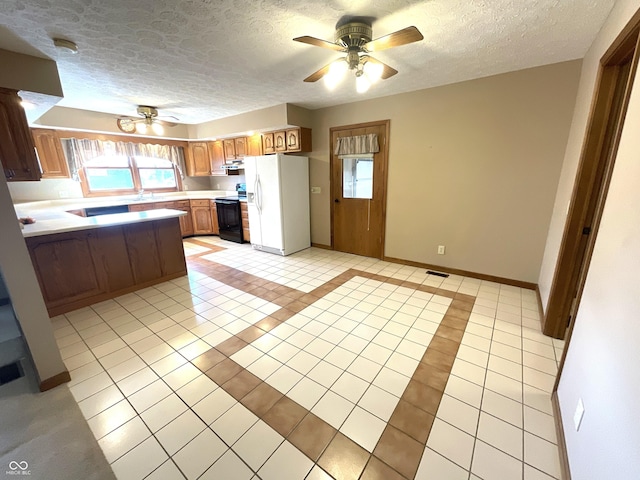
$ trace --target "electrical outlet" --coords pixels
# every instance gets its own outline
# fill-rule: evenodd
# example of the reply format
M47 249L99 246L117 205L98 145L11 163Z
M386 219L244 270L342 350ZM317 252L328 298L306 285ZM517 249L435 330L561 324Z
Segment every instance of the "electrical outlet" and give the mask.
M311 193L313 194L317 194L321 193L321 187L311 187Z
M578 432L585 412L585 410L583 402L581 398L579 398L573 418L575 429Z
M445 253L445 246L443 245L439 245L437 249L437 253L440 255L444 255Z

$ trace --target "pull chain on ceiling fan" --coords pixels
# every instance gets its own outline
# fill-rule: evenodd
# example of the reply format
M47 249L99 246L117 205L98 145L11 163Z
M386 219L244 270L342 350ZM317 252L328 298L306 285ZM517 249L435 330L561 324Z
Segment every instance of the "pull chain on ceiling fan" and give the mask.
M328 88L332 89L338 84L348 70L355 71L357 92L361 93L366 92L371 84L379 79L386 79L398 73L398 71L371 56L370 52L379 51L423 40L423 36L415 26L411 26L379 38L372 40L372 25L360 22L349 22L338 28L335 33L335 43L313 37L307 36L297 37L292 40L345 53L345 56L323 67L304 79L305 82L315 82L323 77Z
M126 116L118 117L116 122L119 129L126 133L132 133L136 132L140 134L147 134L150 128L156 135L162 135L164 132L164 127L172 127L177 125L176 123L162 120L158 116L158 112L157 108L149 106L137 106L137 114L144 118L137 119ZM176 120L178 118L171 116L161 117L164 118L172 118Z

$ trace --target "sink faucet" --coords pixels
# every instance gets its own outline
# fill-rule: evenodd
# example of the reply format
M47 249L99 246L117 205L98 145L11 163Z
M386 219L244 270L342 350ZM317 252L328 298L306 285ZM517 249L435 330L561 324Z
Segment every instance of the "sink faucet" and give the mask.
M141 200L145 197L143 197L144 193L144 189L140 189L139 191L138 189L138 199Z

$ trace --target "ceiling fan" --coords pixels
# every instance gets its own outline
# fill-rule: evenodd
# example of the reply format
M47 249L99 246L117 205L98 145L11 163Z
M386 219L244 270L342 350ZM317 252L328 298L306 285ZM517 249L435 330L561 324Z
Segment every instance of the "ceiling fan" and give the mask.
M395 69L370 56L370 53L419 41L425 38L414 25L376 39L372 40L372 28L370 24L359 21L351 21L337 28L335 34L335 41L331 42L308 36L301 36L292 40L345 53L347 55L323 67L304 79L305 82L315 82L323 77L328 87L333 88L343 77L347 70L355 70L357 91L360 93L364 92L369 88L370 84L380 78L386 79L398 73Z
M176 123L163 120L159 118L171 118L178 120L177 118L172 116L158 117L158 112L157 108L149 106L137 106L137 112L142 118L139 119L126 116L119 116L116 122L119 129L126 133L132 133L136 132L142 134L148 133L149 128L156 134L161 136L164 132L164 127L172 127L177 125Z

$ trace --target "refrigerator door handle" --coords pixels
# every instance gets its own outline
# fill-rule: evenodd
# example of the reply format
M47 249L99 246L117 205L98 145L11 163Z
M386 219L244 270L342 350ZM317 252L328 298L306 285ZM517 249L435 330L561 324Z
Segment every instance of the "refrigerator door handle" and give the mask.
M258 211L259 213L260 211L259 192L258 188L259 182L259 176L257 173L256 176L254 183L254 193L253 197L254 203L255 204Z
M257 178L257 196L258 200L257 200L259 212L261 213L262 209L262 189L261 182L259 176Z

